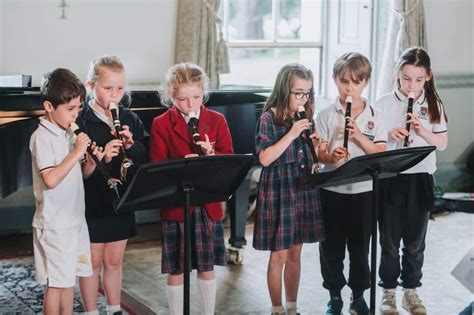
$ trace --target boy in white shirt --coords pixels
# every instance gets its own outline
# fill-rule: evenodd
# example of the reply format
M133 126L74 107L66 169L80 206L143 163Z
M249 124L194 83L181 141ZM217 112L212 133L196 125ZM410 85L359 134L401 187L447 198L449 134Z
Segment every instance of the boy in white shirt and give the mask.
M320 243L320 260L323 279L323 286L330 291L330 298L326 314L341 314L343 303L341 295L341 290L347 283L353 292L349 309L350 314L369 315L369 309L364 299L363 292L370 287L370 272L368 260L369 244L371 232L372 186L371 180L358 183L321 188L321 199L326 236L326 240ZM321 141L318 151L319 160L324 164L322 172L334 170L345 163L346 157L350 158L378 152L385 151L387 136L381 114L369 105L368 101L361 96L363 91L369 82L371 74L371 65L367 58L357 53L346 53L336 60L333 70L333 78L339 92L339 96L333 104L318 114L316 125ZM347 148L343 147L346 121L345 113L346 109L346 101L350 96L352 100L351 117L346 125L349 133ZM346 247L349 253L350 264L349 269L349 278L347 282L343 272L343 264Z
M37 280L40 284L46 285L43 308L45 314L73 314L73 289L77 276L88 276L92 274L89 237L85 217L84 192L80 160L84 157L91 140L84 132L76 137L69 129L76 119L85 95L85 86L70 70L58 68L46 74L42 81L41 94L46 115L40 119L39 126L30 138L30 149L32 156L33 189L36 208L32 223L33 231L34 254ZM88 157L85 166L95 163ZM93 151L98 153L98 148Z

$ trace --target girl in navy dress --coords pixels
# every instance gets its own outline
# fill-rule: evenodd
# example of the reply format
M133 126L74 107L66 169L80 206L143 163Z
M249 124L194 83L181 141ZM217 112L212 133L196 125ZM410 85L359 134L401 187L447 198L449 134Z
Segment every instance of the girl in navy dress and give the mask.
M313 145L317 148L317 140L312 121L314 110L314 100L313 73L301 64L287 64L279 72L273 90L257 123L256 140L256 150L260 163L263 167L259 183L253 243L253 247L259 250L269 250L270 254L267 272L267 283L272 304L272 314L285 314L285 308L282 303L282 277L284 277L287 314L296 314L296 304L301 270L300 261L303 243L312 243L322 240L324 235L318 190L309 186L304 180L314 167L309 141L313 141ZM296 115L299 106L304 106L306 118L297 120ZM309 140L302 132L310 128L312 134Z
M87 86L89 90L90 101L85 104L77 119L77 123L85 133L89 135L103 150L103 166L112 177L118 179L123 177L124 171L122 167L123 157L121 153L122 147L133 164L126 171L126 176L119 187L121 191L125 191L136 170L146 161L146 152L143 139L145 133L143 124L139 117L129 109L124 107L120 102L124 98L126 86L125 68L118 56L100 56L91 62L88 74ZM125 249L128 239L136 235L135 217L133 212L117 214L113 208L114 196L101 173L94 165L92 169L83 169L86 208L85 213L90 237L93 272L93 276L80 278L80 286L86 314L90 315L99 314L97 307L97 298L99 287L99 279L101 277L107 303L106 308L107 314L121 314L122 263ZM118 116L120 120L122 129L121 134L123 141L117 139L113 129L113 118L109 106L111 102L118 104Z

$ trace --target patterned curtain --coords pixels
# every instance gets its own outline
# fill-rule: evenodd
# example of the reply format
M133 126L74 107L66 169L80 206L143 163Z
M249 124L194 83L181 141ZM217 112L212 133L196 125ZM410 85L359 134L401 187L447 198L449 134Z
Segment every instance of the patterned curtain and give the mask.
M229 73L229 63L227 47L222 35L221 26L221 21L217 15L217 12L220 4L220 0L179 0L178 4L175 55L175 63L190 62L197 64L203 68L209 76L211 88L219 88L219 74L225 73Z
M378 98L389 92L393 89L393 69L401 54L404 50L410 47L417 46L427 49L427 41L425 15L423 0L392 0L390 18L387 36L385 43L383 59L381 63L381 70L378 80L376 97Z

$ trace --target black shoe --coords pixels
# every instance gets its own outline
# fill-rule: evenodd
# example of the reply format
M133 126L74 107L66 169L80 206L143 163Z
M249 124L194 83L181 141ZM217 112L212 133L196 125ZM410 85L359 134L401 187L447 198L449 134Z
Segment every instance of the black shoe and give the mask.
M351 302L349 310L349 313L352 315L369 315L370 311L363 297L361 297L356 299L355 299Z
M327 304L328 309L327 307L326 315L340 315L342 311L343 305L343 301L339 298L332 298Z

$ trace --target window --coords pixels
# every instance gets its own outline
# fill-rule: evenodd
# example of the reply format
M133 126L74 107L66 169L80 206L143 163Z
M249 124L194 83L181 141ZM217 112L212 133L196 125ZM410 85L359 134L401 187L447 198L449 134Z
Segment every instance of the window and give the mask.
M315 78L315 90L318 95L333 100L337 94L337 90L331 79L333 65L336 58L349 51L359 52L371 59L372 47L373 4L372 0L222 0L218 15L223 18L223 32L228 44L231 72L220 76L220 84L225 85L246 85L272 87L278 71L285 64L292 62L301 63L313 70Z
M223 32L228 44L231 72L220 76L220 84L225 85L246 85L272 87L277 74L280 68L287 63L298 62L312 69L317 82L320 82L323 40L322 30L323 20L323 0L221 0L219 16L223 17Z

